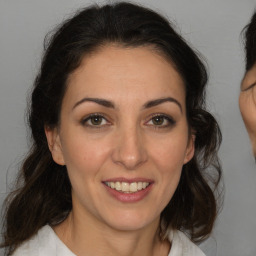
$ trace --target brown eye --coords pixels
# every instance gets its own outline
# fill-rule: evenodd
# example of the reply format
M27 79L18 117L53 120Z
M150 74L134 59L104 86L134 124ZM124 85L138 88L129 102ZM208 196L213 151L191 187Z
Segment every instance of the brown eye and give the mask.
M157 128L167 128L172 126L175 125L176 122L174 121L172 117L166 115L160 114L155 114L157 115L153 115L150 120L146 123L146 125Z
M102 127L109 124L109 122L101 115L95 114L93 114L87 117L83 120L81 121L82 125L88 126L91 127Z
M90 118L91 124L94 125L101 125L102 123L103 118L100 116L94 116Z
M159 125L163 125L163 124L165 120L166 119L162 116L156 116L152 118L152 122L153 124L158 126Z

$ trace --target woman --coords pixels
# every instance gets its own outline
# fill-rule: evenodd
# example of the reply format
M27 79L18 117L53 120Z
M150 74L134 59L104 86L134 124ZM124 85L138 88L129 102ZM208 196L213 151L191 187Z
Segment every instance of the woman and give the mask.
M242 81L241 90L239 99L239 103L242 116L246 126L252 145L254 155L256 158L256 87L256 46L255 41L256 43L256 13L254 13L249 24L246 27L244 31L246 58L246 71L244 77Z
M165 256L186 255L204 255L200 249L190 241L199 242L211 233L217 212L217 206L214 193L219 181L221 171L216 152L221 139L221 135L217 122L205 109L205 90L207 75L205 68L199 58L163 17L148 9L125 2L111 5L89 7L79 12L72 18L60 26L48 43L40 71L35 81L31 102L29 120L34 143L21 171L21 186L8 198L3 246L7 248L7 254L17 255L161 255ZM190 238L180 231L185 232Z

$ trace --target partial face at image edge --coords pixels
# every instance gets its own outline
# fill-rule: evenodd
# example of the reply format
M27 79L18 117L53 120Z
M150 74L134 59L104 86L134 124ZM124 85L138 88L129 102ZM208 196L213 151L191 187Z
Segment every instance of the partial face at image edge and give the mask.
M247 130L251 141L253 153L256 158L256 64L254 64L254 66L248 71L246 73L242 82L241 86L241 90L239 98L239 104L241 113Z

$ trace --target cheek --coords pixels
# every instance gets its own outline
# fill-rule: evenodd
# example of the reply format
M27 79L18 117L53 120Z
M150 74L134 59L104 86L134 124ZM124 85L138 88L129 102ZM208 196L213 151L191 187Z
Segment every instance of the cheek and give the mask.
M182 170L185 152L184 147L180 147L180 145L166 143L161 147L155 149L154 162L157 167L159 180L158 181L160 186L157 186L158 192L158 196L157 200L162 206L162 211L169 202L173 196L176 190L179 183Z
M239 98L239 103L240 111L242 115L244 122L246 118L247 108L247 98L244 92L241 92Z
M188 133L187 129L182 129L185 131L179 130L177 128L177 132L173 133L170 134L170 136L166 136L162 138L159 140L154 141L152 138L151 143L150 147L149 145L150 151L150 153L155 160L160 163L164 166L174 166L179 165L177 166L183 165L186 153L188 140Z
M183 136L172 136L168 139L163 140L153 147L153 146L149 147L151 148L150 154L151 158L155 164L163 182L172 184L171 187L175 186L178 184L183 165L186 153L187 145L187 137L184 132Z
M180 150L176 148L172 147L165 147L163 146L162 148L158 150L156 148L155 153L155 159L160 166L161 164L163 170L170 169L176 169L183 165L184 157L184 150Z
M79 136L76 136L76 139L69 140L62 143L63 147L63 154L68 170L73 172L76 171L87 174L97 172L103 164L107 157L109 150L108 145L102 139L100 145L94 140L90 140L90 138L79 138Z
M74 201L80 201L80 204L91 204L90 196L84 198L84 195L90 195L93 190L94 195L98 193L95 189L99 183L102 167L108 158L108 147L103 145L104 144L101 140L101 146L97 143L88 139L79 138L78 135L76 139L68 140L63 143L63 153L65 160L69 177L72 187L73 193L72 197Z

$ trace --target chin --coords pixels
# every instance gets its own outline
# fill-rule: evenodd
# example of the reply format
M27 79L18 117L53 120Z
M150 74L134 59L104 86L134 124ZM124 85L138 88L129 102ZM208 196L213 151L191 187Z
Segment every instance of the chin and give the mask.
M142 229L150 226L157 222L157 226L159 218L151 218L147 215L148 216L144 216L136 214L128 213L123 213L125 214L112 215L111 219L108 221L108 225L117 230L124 231L134 231Z

